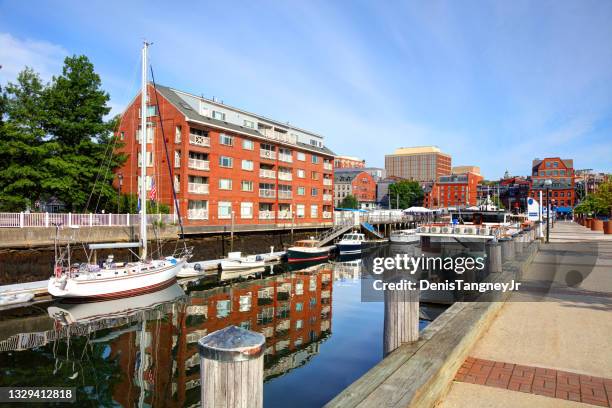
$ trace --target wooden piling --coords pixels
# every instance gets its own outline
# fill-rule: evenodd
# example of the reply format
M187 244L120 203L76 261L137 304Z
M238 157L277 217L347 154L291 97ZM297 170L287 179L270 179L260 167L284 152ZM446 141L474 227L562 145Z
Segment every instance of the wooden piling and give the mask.
M263 408L263 353L265 349L265 337L261 334L234 326L230 326L214 332L202 338L198 341L201 366L201 406L205 408Z
M417 341L419 337L419 299L418 280L411 280L418 286L413 290L406 289L402 290L386 290L384 300L384 319L383 342L383 354L387 355L397 348L403 343ZM399 279L394 281L399 282Z

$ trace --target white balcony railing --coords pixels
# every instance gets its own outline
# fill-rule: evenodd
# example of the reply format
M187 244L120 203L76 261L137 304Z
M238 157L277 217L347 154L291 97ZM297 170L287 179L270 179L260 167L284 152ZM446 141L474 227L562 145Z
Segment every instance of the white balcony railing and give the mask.
M206 170L206 171L210 170L210 162L206 160L197 159L193 158L189 158L188 163L188 167L192 169L202 170Z
M180 192L180 183L175 181L174 184L174 189L176 193Z
M259 175L263 178L272 178L272 179L276 178L276 173L274 170L264 169L260 169Z
M324 178L323 181L323 185L327 186L331 186L332 184L332 179Z
M332 170L333 168L331 163L328 163L324 162L323 165L324 170Z
M279 211L278 214L278 218L281 219L291 219L292 217L292 212L288 211Z
M265 189L259 189L259 197L266 198L274 198L276 197L276 193L275 190Z
M290 191L285 191L279 190L278 193L279 198L282 199L291 199L292 197L292 192Z
M195 183L189 182L188 185L188 191L189 193L200 194L209 194L209 185L207 184L199 183Z
M190 134L189 137L190 144L198 146L209 147L210 145L210 138L206 136L205 136Z
M286 163L291 163L293 162L292 155L288 154L279 154L278 159L279 157L279 161L288 162Z
M262 150L264 149L260 150L260 156L261 158L273 160L276 159L276 153L275 151L267 150Z
M324 219L331 219L332 217L332 213L330 212L324 211L322 214Z
M274 219L274 212L272 211L265 211L260 210L259 213L259 219L268 220Z
M208 219L208 210L202 209L188 209L188 218L191 219Z
M323 194L323 201L332 201L332 195L330 194Z
M278 179L281 180L288 181L292 181L292 173L280 172L278 174Z

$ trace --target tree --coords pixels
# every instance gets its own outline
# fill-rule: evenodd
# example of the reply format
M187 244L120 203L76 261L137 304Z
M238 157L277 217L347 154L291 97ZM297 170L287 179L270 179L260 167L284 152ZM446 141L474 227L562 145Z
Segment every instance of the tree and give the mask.
M603 215L611 215L612 211L612 181L608 181L599 185L599 186L596 192L589 195L584 199L574 208L574 212L578 214Z
M47 176L45 168L40 164L46 154L44 143L44 138L46 134L43 124L43 111L41 103L41 98L44 88L39 76L31 68L27 68L18 74L17 83L9 83L1 97L1 106L0 117L7 117L4 121L0 123L0 211L22 211L39 198L41 191L41 183Z
M109 95L101 89L101 81L92 64L86 56L74 56L65 58L62 75L54 77L50 85L43 93L42 100L45 107L44 124L49 137L45 145L48 154L42 163L48 170L48 176L40 183L46 194L55 196L65 203L74 211L87 210L96 211L102 208L112 209L117 201L117 194L112 185L114 175L113 170L120 166L126 158L115 153L117 141L113 134L117 119L106 121L105 117L110 111L108 105Z
M343 208L358 209L359 205L358 201L354 195L349 194L345 197L344 197L340 204L340 207Z
M398 182L394 183L389 186L389 207L392 208L399 206L399 208L404 209L414 206L420 206L423 202L424 193L419 183L415 181L403 180Z

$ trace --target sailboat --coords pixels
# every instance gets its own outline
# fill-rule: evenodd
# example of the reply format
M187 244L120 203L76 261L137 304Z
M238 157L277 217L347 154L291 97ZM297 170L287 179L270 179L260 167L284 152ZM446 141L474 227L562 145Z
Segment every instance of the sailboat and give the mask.
M149 44L145 42L142 51L141 130L142 128L141 149L141 173L140 194L141 206L139 242L89 244L89 249L94 251L100 249L140 248L139 260L135 262L116 262L111 254L101 265L94 263L70 264L70 244L67 245L67 256L56 250L54 274L48 281L48 291L53 297L83 300L104 300L124 297L151 292L170 286L175 282L177 274L183 267L191 255L190 249L184 247L171 256L167 256L160 259L152 259L148 256L147 245L146 167L147 92L147 53Z

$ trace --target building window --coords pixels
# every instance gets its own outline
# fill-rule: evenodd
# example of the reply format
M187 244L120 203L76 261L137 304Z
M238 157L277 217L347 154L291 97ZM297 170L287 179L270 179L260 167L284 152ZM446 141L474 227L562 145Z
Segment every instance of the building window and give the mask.
M242 181L241 184L241 190L244 191L252 192L254 187L254 185L252 181Z
M232 190L232 180L230 179L219 179L218 185L220 190Z
M147 117L156 116L157 116L157 106L155 105L150 105L152 106L147 106Z
M318 189L313 187L312 189L311 187L311 196L317 196L318 194Z
M212 117L215 119L225 121L225 113L218 111L213 110L212 113Z
M177 143L177 144L181 142L182 132L182 127L178 125L175 128L175 143Z
M244 170L253 171L254 167L254 164L252 160L242 160L242 169Z
M297 195L302 196L306 195L305 194L305 187L298 187L297 190Z
M253 218L253 203L251 202L241 202L241 218L245 219L249 219Z
M318 216L318 206L316 205L311 205L310 210L310 214L311 218L317 218Z
M297 160L302 161L306 161L306 157L305 153L301 152L297 152Z
M219 159L219 165L222 167L228 168L232 168L233 166L233 158L224 156L220 156Z
M229 146L233 146L233 136L225 134L226 133L220 133L220 144Z
M318 164L319 162L319 156L317 156L313 154L311 158L313 164Z
M242 145L243 149L250 150L254 150L254 143L252 140L244 139L243 138Z
M244 128L245 127L253 129L255 128L255 123L253 121L244 119L246 120L243 121Z
M303 325L303 320L297 320L295 324L296 331L297 330L302 329Z
M318 180L319 178L319 176L317 172L313 171L311 173L311 178L314 180Z
M298 204L296 205L296 209L297 217L300 218L304 218L305 216L305 205L303 204Z
M303 303L301 302L299 302L295 304L295 310L298 312L303 311Z
M231 304L230 300L219 300L216 305L217 313L217 318L225 318L225 317L229 316L231 309Z
M123 132L120 132L120 140L123 140L121 141L125 140L125 132L121 131Z
M558 167L558 162L553 162L553 167L556 168Z
M221 219L227 219L231 218L232 213L232 209L231 202L218 201L218 218Z
M297 177L300 178L305 178L305 170L301 169L297 169Z

